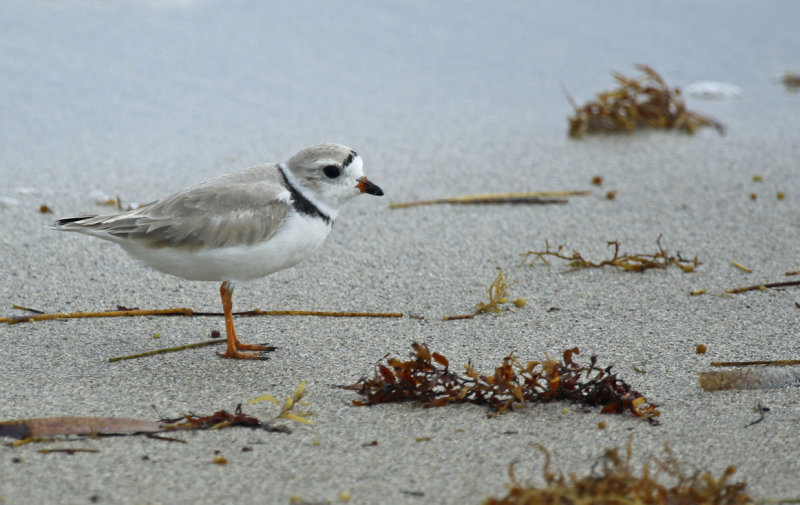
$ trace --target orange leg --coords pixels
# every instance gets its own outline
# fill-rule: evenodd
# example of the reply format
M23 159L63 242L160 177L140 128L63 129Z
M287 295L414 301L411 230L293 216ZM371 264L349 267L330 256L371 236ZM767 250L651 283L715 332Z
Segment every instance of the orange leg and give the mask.
M274 347L256 344L242 344L238 339L235 331L232 313L233 302L232 304L233 287L226 282L223 282L220 289L225 320L227 340L227 351L218 355L225 358L246 359L268 359L258 352L240 352L244 350L249 351L271 351L275 349Z

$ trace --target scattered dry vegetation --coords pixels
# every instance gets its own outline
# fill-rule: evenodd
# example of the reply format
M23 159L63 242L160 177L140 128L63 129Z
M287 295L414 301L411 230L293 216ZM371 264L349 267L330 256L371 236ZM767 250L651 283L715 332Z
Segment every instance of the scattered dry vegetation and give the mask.
M488 292L489 302L480 302L476 304L476 309L473 313L453 316L444 316L442 320L449 320L470 319L481 313L497 313L502 311L500 306L509 302L509 296L508 288L514 283L507 281L503 272L499 270L497 275L489 287ZM520 308L525 306L526 302L525 298L518 298L512 302L516 307Z
M613 247L614 252L612 258L596 262L588 261L578 252L573 250L571 254L565 253L565 249L561 244L554 250L547 241L545 251L529 251L523 255L522 265L532 258L531 263L540 260L549 266L548 256L567 261L573 271L584 268L599 268L610 266L627 271L640 272L650 269L664 269L671 265L675 265L687 273L692 272L700 263L696 256L692 259L685 259L679 253L670 256L661 244L661 235L657 240L658 252L652 253L620 254L619 242L615 240L607 242L608 246Z
M506 356L492 375L480 375L468 362L463 376L449 369L449 360L439 353L431 352L427 346L415 342L408 361L390 357L384 364L379 362L371 379L364 377L354 384L343 387L355 391L367 399L352 401L357 407L390 402L414 402L426 407L439 407L454 403L470 403L487 406L497 415L527 402L540 403L560 400L573 402L587 407L600 406L602 413L622 413L627 411L653 424L658 424L657 418L660 414L655 405L611 372L611 366L603 368L597 365L597 357L591 356L588 365L580 365L572 359L579 353L578 348L564 350L562 361L551 359L523 363L513 355Z
M754 499L747 493L745 483L731 483L730 479L736 471L735 466L729 466L719 478L714 477L710 471L685 473L672 451L665 445L666 459L652 457L643 464L641 476L636 476L631 467L631 442L629 438L625 458L620 457L618 449L608 449L603 457L601 470L580 478L573 473L567 478L562 474L557 475L550 470L551 456L548 450L539 444L535 446L545 454L546 459L542 469L546 487L536 488L520 483L515 476L512 465L509 469L511 484L508 494L501 498L489 498L483 505L745 505L755 503ZM668 480L672 485L664 484L660 480ZM651 466L657 470L651 474ZM667 479L660 479L663 474Z
M47 441L55 437L74 435L94 436L101 435L130 435L145 434L153 438L182 442L182 440L162 436L163 433L187 430L200 430L219 429L238 426L274 432L291 432L286 426L275 424L280 418L306 424L312 424L309 417L312 413L295 410L298 405L307 406L307 402L303 401L305 384L303 381L292 396L287 396L283 404L270 395L265 395L248 402L270 401L281 408L279 414L267 420L244 414L239 403L233 413L221 409L208 416L189 414L176 418L155 420L128 418L102 417L67 417L33 418L0 422L0 436L10 437L20 439L9 445L19 445L30 442Z
M642 127L669 129L675 129L692 134L699 128L705 126L713 126L720 135L724 134L724 126L712 118L687 110L679 88L670 88L656 71L645 65L635 65L636 69L643 73L642 78L630 78L615 72L612 74L619 85L618 89L596 93L596 100L587 102L583 107L578 106L571 97L567 96L575 111L575 115L569 118L569 135L575 139L589 133L606 133L629 132Z

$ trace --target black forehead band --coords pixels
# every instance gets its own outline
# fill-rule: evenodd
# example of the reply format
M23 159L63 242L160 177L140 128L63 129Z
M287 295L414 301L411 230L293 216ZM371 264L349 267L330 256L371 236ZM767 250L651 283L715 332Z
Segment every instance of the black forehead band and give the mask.
M357 156L357 154L355 151L351 150L347 158L344 160L343 167L347 167L353 161L355 156Z

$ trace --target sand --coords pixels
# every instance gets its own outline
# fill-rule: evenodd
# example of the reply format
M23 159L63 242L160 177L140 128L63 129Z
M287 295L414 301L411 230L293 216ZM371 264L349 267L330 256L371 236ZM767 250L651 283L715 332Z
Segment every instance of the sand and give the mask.
M368 2L281 4L253 2L10 2L0 5L0 220L0 315L22 315L13 303L50 312L105 310L118 306L220 311L217 285L174 278L142 268L111 243L46 228L55 217L112 211L95 201L119 195L124 204L150 201L212 176L288 157L305 146L326 141L345 143L363 155L367 175L387 192L383 198L361 197L344 208L328 241L316 256L298 267L236 289L235 308L403 312L402 319L250 318L236 321L242 340L279 346L267 362L220 360L211 347L110 364L107 358L208 339L211 330L224 330L222 318L116 318L1 325L0 420L53 416L169 417L227 409L266 393L283 398L305 380L314 425L285 422L292 434L235 429L180 434L185 444L134 437L65 440L0 448L0 497L8 504L52 503L183 504L323 502L349 492L352 503L475 503L505 493L512 461L519 479L539 486L543 456L532 444L549 447L557 470L587 474L607 447L623 446L632 435L635 464L662 453L666 441L689 469L709 469L717 475L733 463L751 495L782 500L800 495L800 388L704 393L696 377L712 361L799 358L797 288L725 295L726 288L786 280L784 273L800 269L800 138L796 130L800 98L777 82L784 71L797 71L799 5L788 1L760 5L737 1L581 4ZM459 367L468 361L487 374L512 350L522 360L542 359L578 345L582 361L594 354L663 411L657 428L628 414L611 416L569 404L530 405L493 419L483 407L468 405L426 410L406 403L354 408L355 393L335 388L369 374L384 354L405 357L414 341L426 343ZM705 128L695 135L659 131L571 140L566 134L569 107L561 83L580 104L613 85L610 70L631 74L635 63L649 63L674 87L707 80L733 83L743 89L741 98L716 101L687 97L688 106L726 123L726 136ZM519 266L524 252L560 244L595 260L609 257L608 240L618 240L624 252L655 252L658 236L667 251L702 261L694 274L673 268L636 274L604 269L568 273L564 262ZM550 206L438 206L391 210L388 203L484 192L584 189L593 194ZM528 305L463 321L442 321L442 316L468 312L482 300L499 267L514 281L510 292ZM278 408L263 402L244 411L268 420ZM97 453L38 453L41 448L92 448ZM769 408L764 421L751 426L756 400ZM224 466L211 463L216 450L228 460ZM734 260L753 269L749 274L731 265Z

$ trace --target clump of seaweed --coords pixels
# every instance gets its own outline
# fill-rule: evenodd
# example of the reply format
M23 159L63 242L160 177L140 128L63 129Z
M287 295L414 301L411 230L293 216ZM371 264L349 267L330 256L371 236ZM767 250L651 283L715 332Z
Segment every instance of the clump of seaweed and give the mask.
M358 382L343 388L354 390L367 399L352 401L358 407L390 402L414 402L425 407L440 407L453 403L470 403L487 406L497 415L513 409L517 405L565 400L585 406L602 406L601 413L622 413L626 411L655 425L660 414L656 406L610 371L612 367L598 367L596 355L591 357L588 365L580 365L572 358L579 353L578 347L565 350L561 361L550 359L522 363L512 354L505 357L492 375L480 375L470 363L466 363L464 375L453 372L446 357L429 349L427 345L413 342L409 361L390 357L385 364L378 362L372 379L362 377Z
M473 313L453 316L444 316L442 320L470 319L481 313L497 313L501 311L500 305L507 303L510 295L508 289L513 283L506 280L504 273L499 269L497 275L489 287L488 292L489 302L480 302L476 304L476 309ZM519 298L513 301L516 307L523 307L526 303L525 298Z
M640 64L634 67L645 75L640 78L632 78L613 72L612 75L619 84L617 89L596 93L596 101L590 101L580 108L568 94L567 97L575 111L575 115L569 118L569 137L577 138L589 133L607 133L630 132L642 127L670 129L675 129L692 134L699 128L705 126L713 126L722 136L725 129L724 125L712 118L687 110L679 88L670 88L659 74L649 66Z
M625 458L620 457L618 448L607 449L603 458L602 472L580 477L571 473L567 479L561 474L557 475L550 471L551 456L548 450L540 445L534 445L546 455L542 469L546 487L534 488L520 483L516 478L512 465L508 468L511 484L508 494L501 498L492 497L482 503L486 505L576 505L593 504L616 505L746 505L755 503L753 497L746 493L746 484L728 482L737 469L730 465L718 479L709 471L686 474L669 446L665 444L666 459L653 457L644 463L640 477L636 476L631 467L631 441L629 437ZM663 473L675 484L669 486L660 482L659 476ZM651 476L651 463L657 471Z
M568 261L572 271L584 268L601 268L607 266L611 266L625 271L642 272L649 269L664 269L674 264L686 273L693 272L695 268L701 264L696 256L692 259L685 259L679 253L670 256L661 244L661 234L656 241L659 250L654 253L640 253L634 254L620 253L620 246L618 241L608 241L607 245L613 248L614 252L612 258L596 262L588 261L578 252L573 250L571 255L564 252L565 248L561 244L554 250L548 242L544 251L529 251L523 254L523 260L521 264L525 264L532 257L531 263L540 260L549 265L548 256Z

